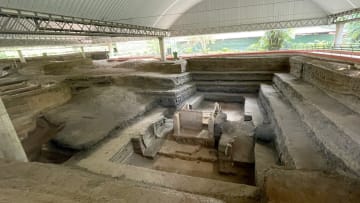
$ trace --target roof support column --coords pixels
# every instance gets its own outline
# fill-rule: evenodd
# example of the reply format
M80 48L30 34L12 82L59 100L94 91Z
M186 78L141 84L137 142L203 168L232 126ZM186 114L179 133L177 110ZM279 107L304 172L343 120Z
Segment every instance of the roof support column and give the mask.
M81 56L85 59L86 58L86 54L84 50L84 49L83 45L82 47L80 47Z
M165 48L165 44L164 37L160 37L158 38L159 42L160 53L161 61L165 61L166 59Z
M109 55L108 53L110 59L111 55L112 57L114 53L113 47L113 43L109 43L108 45Z
M17 50L18 55L20 62L25 64L26 62L26 60L24 56L23 55L21 50Z
M13 125L2 101L0 97L0 141L1 139L0 146L0 157L1 159L12 160L27 162L28 160L24 150L15 130Z
M343 38L345 23L337 23L336 26L336 33L334 45L336 47L342 46L341 45L343 41Z

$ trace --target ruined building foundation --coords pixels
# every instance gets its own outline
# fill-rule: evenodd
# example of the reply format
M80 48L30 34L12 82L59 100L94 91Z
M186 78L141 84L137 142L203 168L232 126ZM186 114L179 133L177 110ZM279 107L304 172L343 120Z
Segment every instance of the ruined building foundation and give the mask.
M265 202L360 202L360 74L357 61L302 53L281 53L202 57L195 57L174 61L144 60L114 61L104 60L101 54L60 56L33 58L15 68L10 61L1 61L0 99L0 202L90 202L242 202L246 203Z

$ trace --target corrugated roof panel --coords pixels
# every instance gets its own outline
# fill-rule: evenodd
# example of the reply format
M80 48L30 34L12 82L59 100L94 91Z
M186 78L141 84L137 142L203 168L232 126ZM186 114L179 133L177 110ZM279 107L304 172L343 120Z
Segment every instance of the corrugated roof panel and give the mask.
M272 22L277 21L286 21L311 18L321 18L327 15L355 8L360 7L360 0L258 0L49 0L0 0L0 6L28 10L80 17L134 24L164 28L179 29L189 29L247 24Z
M232 0L226 1L222 1L221 7L216 4L220 1L214 0L204 0L179 18L172 27L173 30L182 29L196 29L217 26L228 26L246 24L264 23L278 21L286 21L302 19L325 17L327 14L316 4L310 0L240 0L236 1ZM204 15L208 17L206 18L199 17L189 19L188 17L198 12ZM205 11L201 8L208 8ZM218 14L220 13L224 13L226 15Z

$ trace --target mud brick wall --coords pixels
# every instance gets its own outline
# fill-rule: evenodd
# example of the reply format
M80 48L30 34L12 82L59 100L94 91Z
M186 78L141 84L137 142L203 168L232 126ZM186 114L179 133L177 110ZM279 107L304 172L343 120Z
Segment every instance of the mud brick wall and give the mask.
M74 68L78 66L82 66L86 65L89 66L93 65L92 60L90 59L85 59L81 58L83 59L78 59L66 61L59 61L51 62L43 66L44 73L47 74L52 75L63 74L69 72Z
M348 94L360 97L360 77L355 74L356 70L352 70L352 64L344 63L338 63L305 57L301 57L297 56L290 59L290 65L291 67L290 72L295 76L320 88L332 91L339 93Z
M178 74L184 72L186 64L181 63L165 62L151 62L149 63L137 64L136 70L138 71L151 72L155 72L171 74Z
M188 59L187 70L190 71L201 71L220 72L225 71L223 72L230 71L265 71L284 72L288 72L290 67L289 60L289 56L247 56L249 57L215 58L196 58Z
M14 96L7 96L3 97L3 101L8 111L9 115L16 114L19 108L22 110L22 113L31 112L35 113L45 111L52 108L59 106L65 103L70 100L72 96L71 91L69 87L65 85L58 85L48 88L44 88L37 90L21 94Z

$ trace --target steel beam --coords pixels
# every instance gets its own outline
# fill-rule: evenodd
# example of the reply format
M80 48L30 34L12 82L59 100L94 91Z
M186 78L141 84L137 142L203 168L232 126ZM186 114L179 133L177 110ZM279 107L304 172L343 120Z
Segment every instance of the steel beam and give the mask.
M49 35L65 35L88 36L104 36L117 37L121 36L132 37L141 37L145 36L160 37L165 37L170 35L170 32L167 30L150 27L134 25L112 22L89 19L65 16L21 10L0 7L0 34L26 34Z
M56 35L39 35L31 34L33 35L19 34L0 34L0 47L16 47L39 46L50 46L71 45L75 45L98 44L105 44L118 42L127 41L145 40L154 39L154 37L108 37L76 36L72 36L68 35L64 36Z
M330 20L332 24L345 23L349 22L356 21L360 20L360 8L355 8L357 9L350 10L335 14L329 16Z

